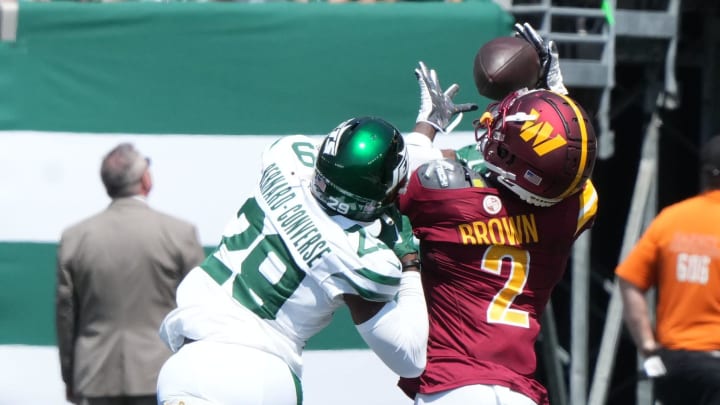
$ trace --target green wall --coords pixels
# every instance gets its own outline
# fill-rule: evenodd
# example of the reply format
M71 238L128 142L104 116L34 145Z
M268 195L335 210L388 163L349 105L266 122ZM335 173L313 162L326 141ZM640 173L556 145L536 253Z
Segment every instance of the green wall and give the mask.
M286 3L118 3L30 2L20 4L17 42L0 44L0 109L0 129L28 129L52 131L151 133L243 134L327 133L327 124L357 115L381 115L402 128L409 128L416 116L418 91L413 72L419 59L439 71L441 83L460 83L459 101L478 101L471 74L474 54L490 38L511 33L512 18L492 1L461 3L426 2L362 4ZM465 120L463 129L470 129L472 120Z
M0 243L0 308L0 344L18 344L47 346L56 344L54 327L55 261L56 244L42 243ZM330 327L317 334L308 344L307 349L314 350L363 347L364 343L353 327L352 321L346 308L342 308L336 315ZM212 248L206 248L206 253L212 253Z

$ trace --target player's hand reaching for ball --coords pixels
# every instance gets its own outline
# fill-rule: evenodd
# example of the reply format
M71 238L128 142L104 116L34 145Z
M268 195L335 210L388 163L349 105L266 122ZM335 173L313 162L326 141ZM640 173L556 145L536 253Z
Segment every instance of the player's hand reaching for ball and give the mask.
M534 46L540 58L541 66L540 82L537 87L545 88L567 96L568 92L564 85L562 75L559 64L559 55L556 44L553 40L544 40L533 28L530 24L526 23L522 24L517 23L513 26L517 36L525 40Z
M447 90L443 91L436 73L435 69L429 69L421 60L418 67L414 70L417 78L420 89L420 107L416 123L424 122L430 125L440 132L449 132L457 126L461 120L464 112L478 110L478 105L471 103L459 104L455 104L453 99L459 90L459 86L455 84L450 85Z

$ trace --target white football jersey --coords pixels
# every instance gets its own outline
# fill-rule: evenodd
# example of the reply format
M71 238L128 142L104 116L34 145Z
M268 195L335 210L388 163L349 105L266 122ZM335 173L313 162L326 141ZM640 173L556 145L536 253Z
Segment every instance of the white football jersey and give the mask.
M282 357L297 375L301 376L301 355L307 340L328 325L335 310L343 304L342 294L357 294L368 300L384 302L395 298L401 275L401 265L393 251L377 237L381 228L379 221L371 224L354 221L341 216L328 216L309 191L318 149L316 142L308 137L298 135L281 138L263 152L261 177L251 197L247 199L233 220L227 225L218 248L198 267L192 270L182 282L177 291L178 308L167 316L161 327L161 336L174 351L180 347L185 337L196 340L207 339L255 347Z

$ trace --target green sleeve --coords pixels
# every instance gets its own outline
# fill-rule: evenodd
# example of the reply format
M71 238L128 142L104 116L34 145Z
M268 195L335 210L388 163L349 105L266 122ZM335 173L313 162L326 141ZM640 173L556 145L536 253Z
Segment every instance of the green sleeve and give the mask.
M412 228L408 217L402 215L399 224L398 229L400 237L399 241L393 249L397 257L401 258L405 255L411 253L418 253L418 246L416 245L414 237L412 232Z
M412 233L412 228L408 218L400 213L394 206L392 209L388 210L387 214L390 220L383 220L380 239L388 245L394 252L398 258L410 253L417 253L418 249Z
M471 144L456 150L456 159L460 162L474 171L481 174L485 174L488 170L485 164L484 159L482 155L477 149L477 144Z

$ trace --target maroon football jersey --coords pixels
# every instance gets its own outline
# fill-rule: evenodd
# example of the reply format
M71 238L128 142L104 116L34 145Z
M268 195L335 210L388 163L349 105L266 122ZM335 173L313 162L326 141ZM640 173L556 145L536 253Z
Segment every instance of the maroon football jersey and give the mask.
M400 197L400 210L411 220L414 235L419 239L422 264L422 276L430 319L427 368L419 379L401 379L400 386L411 398L418 392L429 394L472 384L485 384L506 386L531 398L539 404L548 404L546 389L534 378L536 363L534 347L540 328L539 320L554 287L560 280L566 268L573 242L581 232L591 226L597 209L597 195L589 180L582 191L550 207L537 207L523 202L504 188L477 187L457 189L431 189L423 187L416 171L411 178L406 193Z

